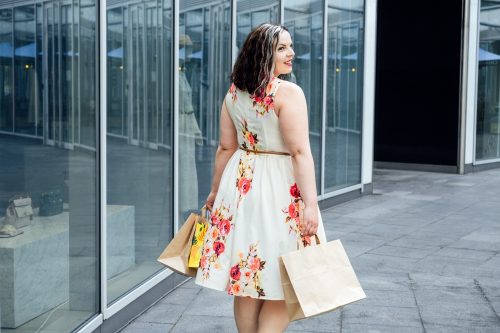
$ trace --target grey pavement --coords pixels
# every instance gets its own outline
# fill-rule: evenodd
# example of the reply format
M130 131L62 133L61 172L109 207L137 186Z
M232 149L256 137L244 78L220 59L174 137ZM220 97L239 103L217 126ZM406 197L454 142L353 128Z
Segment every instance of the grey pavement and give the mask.
M291 323L287 332L400 333L472 333L477 332L500 333L500 169L462 175L376 169L374 173L374 193L322 211L328 240L341 239L367 295L366 299L346 306L337 311ZM232 295L195 286L192 279L165 296L120 332L127 333L149 332L153 333L180 332L236 332L232 308Z

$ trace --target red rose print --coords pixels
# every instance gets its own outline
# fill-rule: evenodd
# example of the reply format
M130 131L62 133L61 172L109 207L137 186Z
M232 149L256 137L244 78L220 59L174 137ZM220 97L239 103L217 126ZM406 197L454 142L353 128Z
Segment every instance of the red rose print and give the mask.
M221 220L218 225L218 227L220 231L221 235L225 236L225 235L229 234L231 226L231 223L227 220Z
M241 275L241 274L240 270L237 263L236 265L231 268L230 272L231 278L235 280L239 280Z
M260 259L256 257L250 260L250 269L253 271L255 271L259 269L260 267Z
M223 242L217 241L213 243L213 249L218 257L223 251L224 253L225 247L225 246Z
M238 190L239 190L241 194L245 194L250 190L251 182L250 180L244 177L243 177L239 179L238 184Z
M298 216L298 211L296 209L295 203L291 203L289 206L288 212L290 217L293 218L299 217Z
M299 198L300 196L300 191L296 183L294 183L290 188L290 194L295 198Z
M206 266L207 262L207 258L206 256L202 256L200 260L200 266L203 270Z

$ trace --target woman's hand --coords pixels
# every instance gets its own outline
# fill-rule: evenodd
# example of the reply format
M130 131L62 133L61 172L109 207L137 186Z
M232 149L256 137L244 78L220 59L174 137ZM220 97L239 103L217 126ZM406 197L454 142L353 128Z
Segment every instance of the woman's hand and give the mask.
M301 226L300 227L302 236L313 236L317 233L319 216L318 215L318 209L317 205L306 205L303 210Z
M205 204L210 211L212 210L217 192L211 191L206 200Z

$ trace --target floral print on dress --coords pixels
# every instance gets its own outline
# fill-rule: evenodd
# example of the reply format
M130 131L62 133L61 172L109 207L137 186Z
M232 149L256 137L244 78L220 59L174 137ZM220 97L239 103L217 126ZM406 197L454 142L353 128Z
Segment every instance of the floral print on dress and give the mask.
M230 93L232 98L232 102L235 103L237 101L237 97L236 86L234 83L232 83L229 89L229 93Z
M253 106L258 116L263 116L270 111L274 111L274 99L276 88L272 91L274 80L275 82L275 77L273 77L267 86L264 94L258 92L250 96L253 102ZM276 84L278 85L281 81L277 81Z
M230 271L229 282L227 289L228 295L243 296L251 296L259 298L266 296L261 284L261 280L260 273L265 267L266 262L258 255L258 243L250 245L246 259L241 251L238 253L239 259L238 263L231 267Z
M286 214L285 222L289 227L289 233L295 232L297 238L301 237L300 238L304 247L311 245L311 241L310 236L302 236L300 228L300 210L302 209L303 203L301 196L300 191L296 183L294 183L289 190L291 198L291 203L286 207L282 209L282 212Z
M221 268L217 258L225 251L226 239L234 226L231 222L233 217L229 210L223 203L218 208L213 210L209 221L210 225L205 238L205 243L203 247L203 252L201 257L199 266L202 270L204 279L208 280L211 266L217 270Z
M242 145L243 148L253 150L257 150L259 140L256 133L251 132L248 128L248 123L246 119L244 119L242 123L242 132L244 139L244 141Z
M255 155L248 152L244 152L241 156L239 161L238 170L238 175L236 181L236 186L238 190L238 199L237 206L238 208L242 199L249 191L251 189L253 176L253 170Z

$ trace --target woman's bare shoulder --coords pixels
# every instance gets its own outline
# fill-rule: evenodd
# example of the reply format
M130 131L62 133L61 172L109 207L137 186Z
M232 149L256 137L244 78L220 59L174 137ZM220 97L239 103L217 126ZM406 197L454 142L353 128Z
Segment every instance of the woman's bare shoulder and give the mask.
M304 95L303 91L300 86L294 83L289 81L281 80L279 89L276 92L275 100L279 103L281 101L291 102L298 99L302 98Z
M291 105L298 105L305 101L305 97L302 89L296 84L292 82L288 81L281 80L280 86L276 93L274 100L276 114L279 115L282 108L287 107Z

